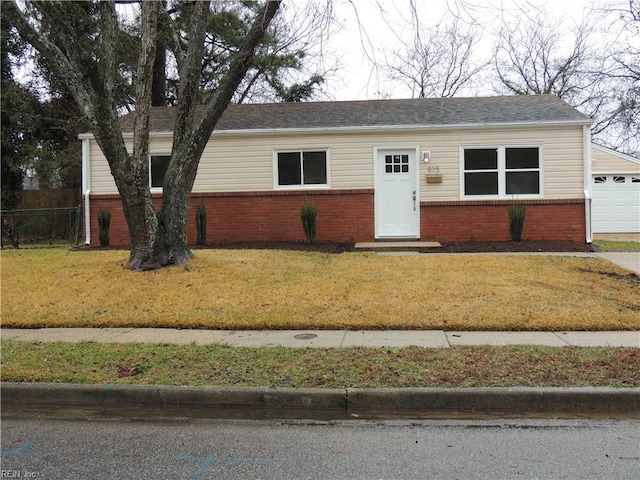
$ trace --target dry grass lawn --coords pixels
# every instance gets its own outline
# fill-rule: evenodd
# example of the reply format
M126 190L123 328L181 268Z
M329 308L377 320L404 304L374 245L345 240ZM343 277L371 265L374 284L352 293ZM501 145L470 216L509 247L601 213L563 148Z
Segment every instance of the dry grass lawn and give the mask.
M168 327L230 329L429 329L472 330L593 330L640 329L640 281L637 276L602 259L547 256L454 255L380 256L371 253L349 253L337 254L268 250L198 250L188 269L176 267L143 273L129 271L124 268L129 253L123 250L95 251L70 251L63 249L22 249L2 251L1 289L2 327L74 326L79 327Z

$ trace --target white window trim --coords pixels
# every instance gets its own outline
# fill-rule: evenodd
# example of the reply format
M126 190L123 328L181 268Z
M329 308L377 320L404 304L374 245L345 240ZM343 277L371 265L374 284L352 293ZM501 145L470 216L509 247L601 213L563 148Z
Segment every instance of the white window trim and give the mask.
M540 144L483 144L479 145L472 144L459 146L459 194L461 199L477 200L488 199L534 199L544 197L544 157L543 146ZM498 195L465 195L465 184L464 153L468 149L497 149ZM539 194L525 194L515 195L506 193L506 148L537 148L539 156L539 169L518 169L508 170L510 172L539 170ZM485 170L492 173L496 170Z
M273 159L272 163L273 171L273 187L277 190L325 190L331 188L331 171L330 148L326 147L307 147L295 149L297 148L273 150ZM278 180L278 153L290 153L295 152L299 153L306 152L315 152L317 151L324 151L326 156L326 166L327 184L295 185L279 185Z
M152 180L151 161L151 157L156 156L170 157L172 155L169 153L150 153L148 156L148 183L151 193L163 193L163 187L152 187Z

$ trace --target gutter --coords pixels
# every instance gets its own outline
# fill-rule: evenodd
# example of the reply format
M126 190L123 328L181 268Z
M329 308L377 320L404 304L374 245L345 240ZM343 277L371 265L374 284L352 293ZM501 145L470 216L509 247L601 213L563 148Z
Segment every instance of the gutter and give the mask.
M593 239L591 212L592 200L591 190L592 188L591 184L592 170L591 135L590 126L584 124L583 129L583 147L584 179L585 211L585 230L586 243L591 244Z
M91 244L90 198L89 198L91 190L90 171L90 142L89 137L81 136L80 138L82 142L82 191L84 198L84 211L85 233L85 244L87 245Z

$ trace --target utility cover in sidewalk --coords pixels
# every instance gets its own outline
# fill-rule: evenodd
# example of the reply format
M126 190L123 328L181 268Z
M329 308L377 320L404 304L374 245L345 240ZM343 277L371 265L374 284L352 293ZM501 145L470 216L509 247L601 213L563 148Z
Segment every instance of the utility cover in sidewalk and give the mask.
M315 334L306 333L302 334L298 334L294 336L295 339L302 340L308 340L312 339L317 338L317 335Z

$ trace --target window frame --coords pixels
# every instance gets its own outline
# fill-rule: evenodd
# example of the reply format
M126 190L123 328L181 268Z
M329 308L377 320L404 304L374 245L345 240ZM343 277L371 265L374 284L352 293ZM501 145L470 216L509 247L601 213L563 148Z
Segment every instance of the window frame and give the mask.
M514 198L527 199L544 198L544 156L542 144L528 143L526 144L476 144L460 145L459 152L459 193L461 199L509 199ZM468 195L465 192L465 174L472 172L480 172L484 170L465 170L465 151L475 149L488 149L497 151L497 169L485 170L488 172L494 172L497 174L498 186L498 190L497 194ZM539 178L539 193L512 194L507 193L507 172L538 172ZM528 168L506 169L506 149L528 149L536 148L538 151L538 168Z
M310 148L294 149L279 149L273 151L273 183L274 189L281 190L316 190L329 189L331 185L330 150L328 147L318 147L320 148L308 147ZM303 164L304 158L303 156L305 152L324 152L325 156L325 163L326 183L318 184L305 184L303 183L291 185L279 185L279 171L278 166L279 154L285 154L298 153L300 161L300 174L301 182L304 182L303 173L304 166Z
M160 193L163 191L163 187L152 187L152 157L164 157L171 158L171 154L158 153L148 154L148 182L151 193ZM164 185L164 178L163 183ZM166 170L165 173L166 175Z

